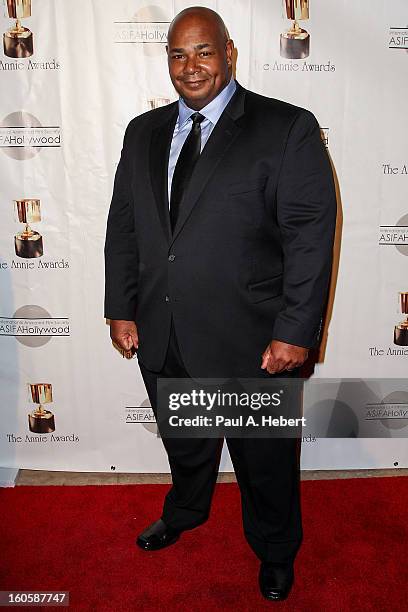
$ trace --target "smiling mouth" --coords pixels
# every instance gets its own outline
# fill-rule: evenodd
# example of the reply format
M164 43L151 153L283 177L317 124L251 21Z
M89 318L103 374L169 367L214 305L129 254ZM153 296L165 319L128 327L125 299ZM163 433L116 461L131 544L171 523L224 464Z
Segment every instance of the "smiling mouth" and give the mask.
M182 83L186 86L197 86L205 82L206 81L204 78L203 80L189 81L185 81Z
M197 78L193 80L183 80L181 81L185 84L197 83L202 82L207 80L209 79L203 78Z

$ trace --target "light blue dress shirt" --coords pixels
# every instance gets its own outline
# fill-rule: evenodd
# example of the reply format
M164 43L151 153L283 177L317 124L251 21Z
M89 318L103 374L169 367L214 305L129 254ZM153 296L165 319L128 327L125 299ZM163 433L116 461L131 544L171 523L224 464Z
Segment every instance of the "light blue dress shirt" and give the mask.
M191 115L197 111L188 107L181 96L178 101L179 113L172 139L169 158L168 171L168 199L170 207L171 187L172 179L179 154L186 139L191 129L192 124ZM212 131L229 101L233 95L236 89L236 85L235 81L232 77L228 84L215 98L199 111L205 118L201 123L201 153Z

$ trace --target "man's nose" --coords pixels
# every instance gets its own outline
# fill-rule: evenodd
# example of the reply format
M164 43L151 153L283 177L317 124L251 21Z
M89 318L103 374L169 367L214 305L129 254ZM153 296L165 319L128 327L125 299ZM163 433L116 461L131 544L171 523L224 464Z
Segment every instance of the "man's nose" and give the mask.
M197 59L195 55L193 55L188 57L184 68L185 72L189 73L193 73L197 71L198 70L197 63Z

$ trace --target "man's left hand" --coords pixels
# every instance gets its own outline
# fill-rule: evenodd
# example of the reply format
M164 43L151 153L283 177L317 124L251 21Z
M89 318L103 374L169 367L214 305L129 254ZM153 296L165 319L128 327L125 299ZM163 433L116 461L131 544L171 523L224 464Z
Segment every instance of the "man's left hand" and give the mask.
M285 371L290 371L300 366L306 361L309 349L277 340L272 340L262 355L262 363L261 368L266 370L271 374L276 374Z

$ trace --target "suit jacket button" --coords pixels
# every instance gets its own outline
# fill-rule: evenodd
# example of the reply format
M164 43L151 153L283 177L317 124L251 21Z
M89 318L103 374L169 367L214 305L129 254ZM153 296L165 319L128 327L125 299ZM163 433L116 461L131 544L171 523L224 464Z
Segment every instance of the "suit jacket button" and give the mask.
M168 261L172 262L173 261L175 260L175 256L174 254L170 254L168 257Z
M168 295L165 296L165 301L168 302L170 301L170 299Z

